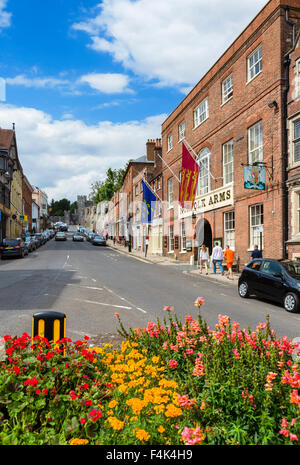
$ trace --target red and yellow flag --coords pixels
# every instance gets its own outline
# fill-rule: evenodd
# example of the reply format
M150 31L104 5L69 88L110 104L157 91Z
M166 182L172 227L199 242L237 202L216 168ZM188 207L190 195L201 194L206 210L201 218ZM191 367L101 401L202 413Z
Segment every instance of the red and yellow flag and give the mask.
M182 142L182 162L181 181L180 185L179 202L183 208L185 202L191 202L190 206L193 206L194 201L196 193L197 185L199 174L200 168L198 164L192 156L184 144Z

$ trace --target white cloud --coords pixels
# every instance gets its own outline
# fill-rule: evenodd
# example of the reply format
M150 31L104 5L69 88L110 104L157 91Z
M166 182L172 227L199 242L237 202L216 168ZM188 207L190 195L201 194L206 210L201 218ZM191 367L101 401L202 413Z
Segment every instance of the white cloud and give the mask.
M111 54L115 61L122 63L124 67L145 78L158 80L161 85L182 86L186 89L189 85L194 85L222 54L266 3L266 0L244 0L240 3L236 0L229 0L225 2L221 0L186 0L163 0L103 0L94 16L86 20L73 25L73 29L83 31L89 35L91 40L89 47L99 52L105 52Z
M63 79L59 79L51 77L40 78L38 77L27 77L23 75L18 75L13 78L6 78L6 83L10 85L14 85L27 87L44 88L53 88L63 86L70 86L70 81Z
M27 88L48 89L56 89L65 93L71 92L69 93L80 95L82 94L82 87L87 84L92 89L105 94L128 93L133 93L133 91L128 87L130 80L128 76L124 74L114 73L90 73L80 77L80 78L74 80L57 77L49 77L33 76L22 74L12 77L8 77L5 79L7 85L14 86L22 86Z
M0 30L3 28L9 27L11 24L11 13L9 13L6 11L5 11L7 4L7 0L0 0Z
M131 92L128 88L129 81L129 77L123 74L114 73L116 74L108 73L104 74L96 73L91 73L82 76L78 82L89 84L90 87L103 93L110 94L127 92Z
M137 158L145 154L145 146L147 139L160 137L162 122L167 118L165 114L149 117L142 121L131 121L123 123L113 123L109 121L102 121L94 125L88 125L80 120L55 120L48 114L34 108L18 107L6 104L0 104L0 128L10 128L13 121L16 126L16 133L19 156L25 174L31 183L38 186L46 191L50 199L59 199L65 197L75 201L77 194L89 194L91 183L97 180L104 179L108 168L122 168L130 158Z

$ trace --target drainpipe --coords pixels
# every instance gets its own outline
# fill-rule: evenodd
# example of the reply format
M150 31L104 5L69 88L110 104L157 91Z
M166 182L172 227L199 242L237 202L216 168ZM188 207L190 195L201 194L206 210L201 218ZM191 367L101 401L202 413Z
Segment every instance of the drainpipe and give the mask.
M282 174L283 198L283 211L282 215L283 225L283 258L287 258L288 254L286 242L289 238L288 231L288 192L286 183L287 181L288 155L288 131L287 127L288 117L288 97L290 85L289 82L290 62L290 58L286 56L283 63L285 70L285 87L283 91L283 108L282 112L283 130L283 151ZM285 14L285 19L286 23L293 27L293 43L292 48L294 48L295 42L295 23L289 20L289 15L288 15L290 8L289 6L284 6Z
M283 152L282 175L283 197L283 212L282 216L283 222L283 257L287 259L288 255L286 242L289 238L288 231L288 192L286 183L287 181L288 155L288 131L287 127L288 117L288 97L290 85L289 83L290 59L288 56L286 56L283 63L285 70L285 87L283 91L283 102L282 119L284 127L283 128ZM287 6L283 6L285 13L285 19L286 23L292 26L292 50L295 46L295 28L296 24L289 19L289 13L290 7L286 5Z
M292 48L294 48L295 44L295 29L296 23L292 22L289 18L289 14L290 6L283 6L283 7L285 11L285 20L287 24L291 25L293 29L292 30L292 37L293 39L292 44Z

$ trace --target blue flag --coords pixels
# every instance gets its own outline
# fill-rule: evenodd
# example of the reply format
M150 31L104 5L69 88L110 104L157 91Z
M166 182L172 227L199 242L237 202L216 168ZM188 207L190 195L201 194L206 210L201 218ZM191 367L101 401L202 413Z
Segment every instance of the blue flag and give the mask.
M143 197L143 198L141 210L141 222L144 223L152 223L153 215L154 217L155 207L156 197L149 188L143 180L142 179Z

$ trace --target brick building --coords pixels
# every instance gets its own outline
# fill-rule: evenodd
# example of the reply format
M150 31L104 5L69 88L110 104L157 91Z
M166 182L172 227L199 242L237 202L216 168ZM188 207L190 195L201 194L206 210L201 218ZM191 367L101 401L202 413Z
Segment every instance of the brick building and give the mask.
M287 245L289 258L300 260L300 32L293 37L293 44L286 56L286 61L289 80L288 91L287 120L287 137L286 141L288 154L287 169L287 183L289 204L288 217L288 238Z
M279 259L286 255L287 226L286 152L285 148L286 126L286 90L287 86L286 55L292 46L300 26L300 9L299 0L271 0L266 5L165 121L162 126L162 150L163 158L170 168L162 166L163 178L164 218L164 254L175 254L178 259L186 261L197 260L200 244L205 243L211 252L214 243L218 240L224 248L227 243L234 249L242 265L248 261L254 245L259 244L264 256ZM200 166L200 172L194 209L181 209L178 205L183 139L192 147ZM244 169L250 168L252 175L262 176L264 190L245 188ZM252 181L245 186L253 186Z
M32 186L25 175L23 173L22 191L23 189L23 215L27 217L27 222L24 221L23 225L23 229L26 231L31 231L32 229L32 196L33 190L34 190Z
M145 250L145 238L149 236L149 242L148 253L162 254L162 229L163 221L158 198L162 198L162 182L161 178L162 174L162 163L161 158L162 154L161 139L153 140L149 139L146 144L146 155L142 158L146 163L133 179L132 190L132 224L133 248L139 250ZM143 200L142 180L146 181L154 193L158 195L152 224L141 223L141 207Z

